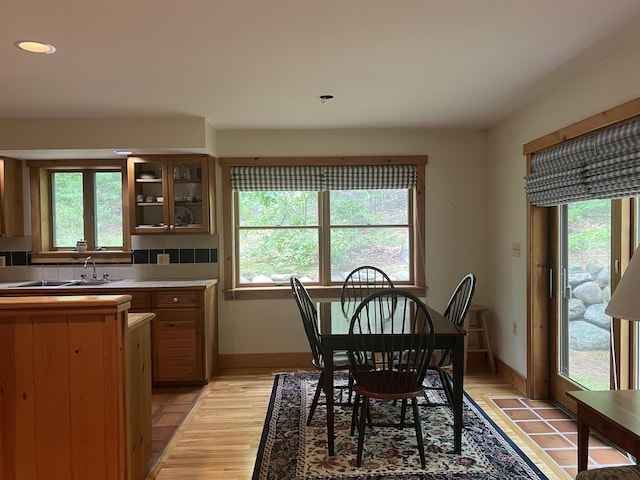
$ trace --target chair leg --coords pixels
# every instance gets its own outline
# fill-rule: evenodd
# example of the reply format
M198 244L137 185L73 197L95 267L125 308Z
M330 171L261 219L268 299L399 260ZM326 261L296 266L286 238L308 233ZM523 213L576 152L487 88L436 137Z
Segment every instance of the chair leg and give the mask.
M323 389L324 381L324 371L322 371L319 376L317 385L312 402L308 416L307 422L307 426L310 426L316 407L317 407L320 395Z
M449 405L453 405L453 387L449 377L447 373L440 371L439 374L440 381L443 387Z
M358 468L361 466L363 451L364 436L366 425L366 419L369 413L369 400L368 396L363 398L362 410L360 414L358 437L357 458L356 464Z
M418 406L417 398L413 398L412 401L414 420L415 427L416 431L416 436L421 462L422 468L426 468L426 459L424 449L424 444L421 426L420 418L420 414Z
M360 395L356 393L355 395L353 407L352 412L352 418L351 422L350 435L353 436L355 431L356 425L358 421L358 412L360 401Z
M400 429L404 428L405 424L405 417L406 413L407 401L405 398L401 403L400 423Z

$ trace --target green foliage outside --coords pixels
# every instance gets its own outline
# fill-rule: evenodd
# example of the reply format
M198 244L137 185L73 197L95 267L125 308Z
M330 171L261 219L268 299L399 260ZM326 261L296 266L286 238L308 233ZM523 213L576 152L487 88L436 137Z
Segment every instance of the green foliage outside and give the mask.
M316 281L319 277L319 216L321 201L317 192L240 192L240 276L248 281L259 275L271 276L304 275ZM408 195L406 190L356 190L352 191L334 191L330 193L331 237L331 264L332 276L338 276L351 270L358 265L371 264L393 272L407 269L408 221L407 217Z
M610 201L598 199L570 204L567 211L569 230L568 245L570 258L583 258L587 255L599 260L605 259L607 263L610 246L611 231L610 226Z
M91 213L86 211L83 199L83 183L82 172L54 172L52 181L53 201L53 234L55 247L75 247L77 241L86 237L84 229L84 216ZM123 246L122 217L122 184L120 172L95 172L94 178L95 186L95 235L97 246Z

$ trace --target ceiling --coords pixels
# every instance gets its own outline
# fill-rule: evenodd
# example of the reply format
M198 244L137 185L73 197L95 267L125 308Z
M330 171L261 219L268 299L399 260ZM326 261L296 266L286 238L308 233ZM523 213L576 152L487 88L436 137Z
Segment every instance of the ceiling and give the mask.
M583 57L581 69L596 63L626 45L611 40L640 17L639 0L234 0L112 0L100 2L23 0L3 2L0 35L0 118L121 117L203 116L216 129L273 128L488 128L529 100L545 85L562 80L572 59ZM57 52L49 56L21 52L12 43L18 40L36 40L55 45ZM604 40L610 44L585 56L589 48ZM318 97L329 94L335 97L323 104Z

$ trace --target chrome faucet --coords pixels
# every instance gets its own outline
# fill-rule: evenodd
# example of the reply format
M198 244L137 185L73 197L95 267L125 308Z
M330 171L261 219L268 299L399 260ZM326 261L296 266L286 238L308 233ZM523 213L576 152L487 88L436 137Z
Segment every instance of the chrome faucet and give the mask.
M97 279L96 267L95 262L92 257L93 256L87 256L84 262L83 268L87 269L87 265L89 261L91 261L93 265L93 272L92 279ZM82 276L86 281L87 277L88 276L84 275Z

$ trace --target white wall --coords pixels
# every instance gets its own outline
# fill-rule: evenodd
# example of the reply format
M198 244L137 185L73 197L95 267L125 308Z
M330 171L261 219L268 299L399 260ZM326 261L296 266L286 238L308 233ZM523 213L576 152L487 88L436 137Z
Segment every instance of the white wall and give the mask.
M523 178L526 172L525 158L521 152L525 143L640 96L640 44L636 44L603 61L595 67L552 88L510 118L489 130L487 134L487 208L488 212L487 235L487 277L491 280L487 286L488 302L492 307L494 349L501 360L521 374L526 376L526 203ZM521 242L523 256L518 258L511 257L511 246L513 242ZM512 332L513 322L517 325L517 337ZM640 32L636 29L636 39L640 41Z
M374 155L429 155L426 176L426 268L428 291L428 302L437 308L443 308L451 292L465 273L474 272L478 277L478 285L475 301L487 304L487 285L490 280L486 274L485 147L485 133L480 131L439 131L416 129L388 130L280 130L218 131L218 152L221 157L262 156L337 156ZM248 300L224 301L221 291L219 314L220 354L291 352L308 351L308 346L294 300ZM225 259L221 237L219 260ZM220 271L222 276L224 266L221 262Z

